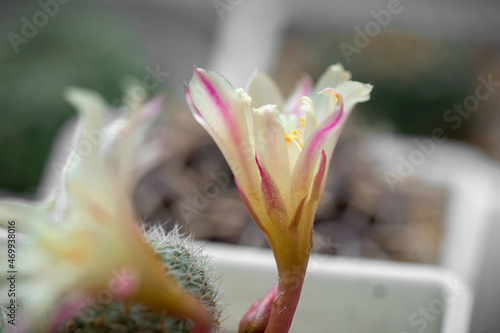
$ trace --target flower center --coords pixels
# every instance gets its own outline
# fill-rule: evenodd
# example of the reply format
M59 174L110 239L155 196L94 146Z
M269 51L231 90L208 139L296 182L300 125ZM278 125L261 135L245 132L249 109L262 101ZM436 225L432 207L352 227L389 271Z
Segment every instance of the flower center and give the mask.
M297 142L302 149L303 145L303 140L302 129L300 128L294 128L291 132L285 133L285 140L290 143L292 139L293 140ZM305 121L306 121L305 117L300 117L300 127L305 127Z

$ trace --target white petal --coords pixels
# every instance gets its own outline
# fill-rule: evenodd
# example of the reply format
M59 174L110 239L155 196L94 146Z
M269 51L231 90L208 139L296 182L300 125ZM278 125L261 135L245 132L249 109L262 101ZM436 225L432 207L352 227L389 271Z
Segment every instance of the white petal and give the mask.
M305 125L303 133L303 143L309 142L308 141L315 131L318 125L314 105L309 97L303 97L301 100L301 109L305 116Z
M322 122L327 116L328 97L318 93L326 88L331 88L336 89L337 86L351 79L351 73L345 70L341 64L337 64L329 67L322 75L319 79L314 88L311 94L311 97L316 110L316 115L319 122Z
M312 81L309 75L304 74L301 78L295 85L292 91L293 91L289 97L286 101L284 106L284 110L283 110L285 114L294 114L299 117L304 116L300 109L301 105L300 101L302 97L311 95L312 85Z
M295 115L290 115L280 114L279 118L281 123L282 123L285 133L290 134L294 131L292 130L299 128L299 118Z
M249 133L248 114L250 108L251 100L248 95L238 91L220 74L196 68L193 77L190 82L189 88L194 105L215 134L213 138L223 153L242 189L248 191L255 195L260 192L260 179L255 159L255 153Z
M49 226L51 221L48 216L51 207L47 206L50 201L46 201L35 203L27 202L19 200L10 200L8 201L0 201L0 226L6 228L10 226L9 221L14 221L16 230L19 231L24 232L33 228L37 225L42 225Z
M290 174L291 170L287 150L284 130L279 118L279 109L274 105L266 105L257 109L253 109L253 115L255 148L260 165L265 168L279 189L283 198L288 202L290 183Z
M344 109L347 115L348 115L354 106L358 103L368 101L370 98L370 93L373 87L369 84L364 84L359 82L353 81L348 81L339 85L336 89L342 96L344 100Z
M289 140L291 141L286 141L286 148L288 153L288 157L291 170L293 170L297 161L302 150L302 149L298 143L294 140Z
M107 107L105 100L98 94L92 91L78 88L69 88L66 92L65 96L68 102L74 106L82 117L77 147L78 157L81 158L81 167L77 172L83 172L91 175L97 169L101 168L101 163L99 147L102 136L101 130L104 119L105 111Z
M252 99L252 108L258 108L264 105L272 104L277 106L278 110L282 110L283 106L283 98L274 80L264 73L258 72L255 76L251 82L249 87L248 92Z

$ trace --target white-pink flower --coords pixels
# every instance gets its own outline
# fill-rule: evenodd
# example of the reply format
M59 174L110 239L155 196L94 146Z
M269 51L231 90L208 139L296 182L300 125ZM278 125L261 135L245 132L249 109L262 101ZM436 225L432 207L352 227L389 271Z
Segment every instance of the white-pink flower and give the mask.
M0 225L7 227L9 220L15 221L18 234L23 234L23 242L18 242L19 253L15 266L17 273L17 296L22 297L25 316L23 323L18 322L16 328L20 330L21 324L29 325L28 331L39 329L45 331L53 330L85 305L93 305L83 300L103 298L124 299L141 303L153 310L164 311L193 320L198 332L211 332L211 318L202 303L182 288L172 276L167 274L165 267L152 248L144 238L132 197L133 191L145 162L153 162L161 153L162 146L156 145L145 148L147 132L162 107L161 101L156 100L131 106L119 117L111 121L106 121L111 115L103 99L94 92L77 89L70 89L66 98L80 113L80 126L74 153L69 157L61 176L62 189L57 195L38 202L15 200L0 200ZM64 199L62 207L56 204L59 198ZM61 213L53 214L53 209L62 209ZM90 136L98 139L89 141ZM4 288L6 279L2 278Z
M288 99L284 100L275 82L264 73L256 73L247 90L236 89L220 74L196 68L186 92L187 101L196 120L203 126L216 142L231 167L241 195L255 222L266 235L276 258L280 279L278 294L290 289L292 284L296 284L295 293L287 292L287 297L299 295L312 244L312 228L318 203L322 196L328 168L333 151L343 127L355 104L369 100L372 86L350 80L352 75L339 64L329 67L314 86L308 76L303 76ZM286 311L293 315L296 306L289 300Z

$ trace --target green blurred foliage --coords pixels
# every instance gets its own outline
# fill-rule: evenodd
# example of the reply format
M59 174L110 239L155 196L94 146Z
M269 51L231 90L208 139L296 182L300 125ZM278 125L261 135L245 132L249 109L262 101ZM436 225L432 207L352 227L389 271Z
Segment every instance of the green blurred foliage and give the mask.
M121 83L126 75L141 78L147 75L146 68L147 64L144 49L127 21L114 10L107 6L74 1L60 7L58 13L49 19L46 25L40 27L38 33L27 42L18 45L19 50L16 54L7 36L11 31L22 37L23 16L33 23L33 14L42 10L36 3L28 8L21 9L0 26L0 58L0 189L33 195L39 182L57 132L67 119L75 115L75 111L62 99L66 86L79 86L93 89L101 93L110 103L120 99L122 95Z

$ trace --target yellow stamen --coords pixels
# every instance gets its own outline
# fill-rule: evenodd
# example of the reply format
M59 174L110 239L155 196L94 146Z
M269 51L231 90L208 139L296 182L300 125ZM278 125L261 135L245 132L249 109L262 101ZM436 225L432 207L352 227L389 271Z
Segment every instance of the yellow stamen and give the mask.
M306 119L303 115L301 118L300 116L300 125L303 127L305 127Z
M291 138L287 135L285 133L285 140L288 142L292 141L291 140Z

